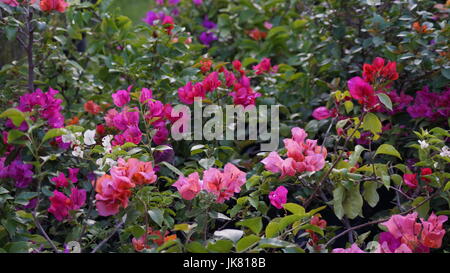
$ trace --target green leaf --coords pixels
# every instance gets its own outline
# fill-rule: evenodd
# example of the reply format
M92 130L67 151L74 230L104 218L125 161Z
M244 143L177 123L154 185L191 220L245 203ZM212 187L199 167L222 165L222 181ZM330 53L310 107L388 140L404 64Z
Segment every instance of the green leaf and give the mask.
M187 251L191 253L208 253L208 251L202 244L197 241L194 241L190 243L186 246Z
M366 181L364 184L364 189L363 196L364 198L368 203L371 207L375 207L379 201L379 196L377 192L378 185L377 182L373 181Z
M443 192L444 190L444 192L450 190L450 181L446 183L448 184L445 185Z
M346 190L344 202L343 200L342 205L346 216L350 219L354 219L355 218L362 213L363 199L360 192L359 188L360 188L358 183L357 185L353 185L350 190Z
M382 124L377 115L376 115L372 113L369 113L364 117L363 122L363 128L364 130L372 132L375 135L377 135L382 132Z
M277 236L280 229L279 223L272 221L266 226L265 233L266 237L268 238L272 238Z
M288 242L273 238L269 238L271 239L263 239L259 241L259 247L262 248L282 248L291 245L289 242L288 244Z
M159 162L164 165L168 168L173 172L180 176L183 176L183 173L177 168L171 164L167 162L163 161L164 162Z
M254 217L256 218L247 219L236 223L236 226L244 226L249 228L253 233L258 234L259 234L262 229L263 225L262 224L262 218L260 217Z
M300 226L299 229L307 230L311 230L315 232L316 233L321 234L319 235L324 236L324 234L323 230L319 227L315 225L307 224Z
M56 137L64 135L66 133L65 130L56 128L57 129L52 129L47 132L44 136L42 142L44 142L50 139L52 139Z
M293 203L287 203L283 205L284 208L290 212L297 215L305 215L306 213L304 208L300 205Z
M25 117L24 113L19 110L15 108L9 108L1 114L0 113L0 118L7 118L11 119L11 120L16 127L20 127L20 126L25 119Z
M159 209L151 209L153 210L149 210L148 212L152 220L157 224L162 227L162 224L164 219L163 215L163 211Z
M383 105L388 109L392 111L393 109L392 101L391 100L389 96L383 93L378 93L377 95Z
M392 145L388 144L382 144L377 150L375 154L375 155L382 154L390 155L398 157L399 159L403 159L402 158L400 154Z
M355 151L351 154L349 158L349 162L350 166L354 167L358 161L358 160L360 157L362 152L366 150L368 150L363 147L364 146L358 145L355 147Z
M207 247L207 249L211 252L225 253L229 253L233 247L233 243L229 240L219 240L214 243L209 243Z
M429 200L416 208L416 210L421 218L426 218L427 215L430 209L430 202ZM413 200L412 205L414 207L415 207L422 203L425 199L424 197L420 196Z
M13 144L15 140L24 136L26 134L21 131L13 129L8 132L8 138L7 140L8 144Z
M339 183L335 189L333 191L333 207L335 215L340 219L344 216L344 212L343 203L345 196L345 188Z
M7 246L6 248L9 253L28 253L28 251L29 247L27 242L21 241L19 242L14 242L7 244Z
M261 238L258 236L251 234L253 235L251 235L244 237L237 242L236 246L236 250L239 252L243 252L258 242Z

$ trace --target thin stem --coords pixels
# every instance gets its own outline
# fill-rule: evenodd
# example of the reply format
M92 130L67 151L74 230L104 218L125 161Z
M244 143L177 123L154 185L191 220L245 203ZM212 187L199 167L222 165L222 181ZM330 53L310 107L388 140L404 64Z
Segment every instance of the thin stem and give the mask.
M112 232L101 242L93 249L91 253L95 253L105 244L109 241L112 237L121 227L125 222L125 220L121 220L116 226Z

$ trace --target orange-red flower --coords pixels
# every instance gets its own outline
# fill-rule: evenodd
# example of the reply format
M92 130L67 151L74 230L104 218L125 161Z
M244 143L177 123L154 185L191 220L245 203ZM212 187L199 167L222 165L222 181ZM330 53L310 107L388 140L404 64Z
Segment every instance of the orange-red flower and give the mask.
M85 111L89 113L94 115L98 114L102 110L100 106L91 100L84 104L84 107Z
M41 0L40 3L40 7L42 11L47 12L53 11L55 10L62 13L65 12L66 9L68 5L64 0Z

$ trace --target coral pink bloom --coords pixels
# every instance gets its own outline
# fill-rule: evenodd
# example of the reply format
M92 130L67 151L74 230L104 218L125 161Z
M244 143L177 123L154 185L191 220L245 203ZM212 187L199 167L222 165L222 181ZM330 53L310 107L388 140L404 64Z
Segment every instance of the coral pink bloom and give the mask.
M326 119L332 117L332 114L330 110L329 110L325 107L318 107L313 111L312 116L317 120L321 120Z
M280 173L281 171L281 167L283 163L283 159L281 158L277 152L271 152L268 157L267 157L260 162L265 165L265 169L274 173Z
M130 94L132 86L129 86L127 90L118 90L116 93L112 94L113 101L116 106L118 107L122 107L130 101Z
M349 248L345 249L341 248L337 248L332 250L332 253L365 253L364 251L360 249L356 243L355 243Z
M55 182L57 188L58 187L68 187L68 181L64 174L65 173L60 173L59 176L55 177L50 180L53 182Z
M199 174L196 172L194 172L187 177L181 176L179 178L172 186L176 187L180 194L182 198L186 200L190 200L194 199L201 190L201 183L199 178Z
M95 115L101 112L101 107L91 100L84 104L84 107L85 111L91 114Z
M135 185L126 179L118 178L114 178L109 175L105 175L97 180L96 189L96 207L99 215L104 216L109 216L117 214L119 211L120 207L126 208L128 206L129 198L132 194L131 189Z
M420 242L425 246L431 248L440 248L442 244L442 239L445 234L445 230L443 227L443 223L447 221L449 217L442 215L437 217L433 212L426 222L424 219L420 219L423 227L420 239Z
M115 127L114 122L114 118L119 114L117 110L115 109L109 109L107 113L105 117L104 117L106 125L109 127Z
M46 12L55 10L62 13L63 11L64 13L68 5L64 0L41 0L40 3L40 7L42 11Z
M300 127L296 127L291 130L293 140L297 142L298 143L303 143L306 139L308 135L307 134L304 129L298 128Z
M271 204L278 209L282 209L284 204L287 202L287 197L288 191L284 186L280 186L274 191L270 192L269 197Z
M305 159L304 164L305 162L306 171L310 171L310 172L314 171L318 171L322 169L325 165L325 161L323 156L320 154L316 154L314 155L306 156Z
M287 149L287 156L299 162L303 161L305 158L303 153L304 151L303 146L301 145L297 142L291 139L284 139L285 148Z
M294 176L296 173L297 166L296 165L296 161L291 158L288 158L284 160L281 166L281 175L280 177L281 179L285 177L286 176Z
M411 188L417 188L418 184L417 178L417 174L404 174L403 177L403 179L406 185Z
M151 162L142 162L137 159L133 158L128 159L126 164L124 159L120 158L118 161L118 168L125 168L125 174L130 180L132 184L139 185L143 185L155 183L157 179Z
M216 203L222 203L232 197L235 193L239 193L242 185L246 183L246 174L230 163L226 164L223 172L219 171L218 169L212 168L204 172L203 183L203 188L207 191L217 196Z

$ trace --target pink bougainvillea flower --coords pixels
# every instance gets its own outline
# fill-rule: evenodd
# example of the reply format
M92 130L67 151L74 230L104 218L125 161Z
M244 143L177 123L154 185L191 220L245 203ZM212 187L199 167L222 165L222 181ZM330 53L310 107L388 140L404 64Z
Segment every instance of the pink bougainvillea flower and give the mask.
M354 77L348 81L348 86L351 96L367 109L371 109L376 107L379 101L372 86L361 78L359 77Z
M201 5L203 2L203 0L193 0L193 3L196 5Z
M68 198L65 194L60 192L56 190L55 190L50 198L51 205L49 209L48 208L48 212L52 213L58 221L62 221L63 220L68 216L69 208L71 204L70 198Z
M118 90L116 93L112 94L113 101L116 106L118 107L122 107L126 104L130 102L130 94L132 86L129 86L127 90Z
M266 21L264 23L264 27L269 30L274 26L270 23L271 22Z
M109 109L107 113L104 118L105 120L106 126L111 127L115 127L114 122L114 118L119 114L117 110L115 109Z
M16 1L18 0L0 0L0 2L1 2L14 7L18 6L20 4Z
M187 177L181 176L179 178L172 186L176 187L180 194L182 198L186 200L190 200L194 199L201 190L202 188L201 182L199 178L199 174L196 172L194 172Z
M254 70L256 75L260 75L260 74L272 72L276 72L277 68L271 66L271 60L268 58L263 58L261 62L257 65L253 66L253 70Z
M315 109L312 114L313 118L315 118L317 120L321 120L326 119L332 117L332 112L325 107L319 107Z
M192 104L194 103L194 99L197 98L205 99L206 91L201 83L198 83L194 85L190 82L189 81L186 85L178 90L178 93L180 101L186 104Z
M69 186L68 181L64 173L60 173L58 176L51 179L52 182L55 182L56 187L64 187L64 188Z
M129 128L130 127L136 126L136 128L139 124L139 112L137 108L128 109L126 106L121 113L117 114L115 114L112 120L113 126L118 129L121 130L125 130ZM108 119L111 118L114 113L108 113ZM109 123L107 119L107 124Z
M114 136L114 141L113 139L112 144L115 146L119 145L123 145L128 142L133 143L137 145L141 143L142 139L142 133L138 127L134 125L129 127L121 134Z
M235 193L239 193L242 186L246 181L246 174L230 163L227 163L224 168L223 172L217 169L213 168L208 169L204 172L203 183L203 188L208 192L214 194L217 198L216 203L222 203L232 197Z
M281 158L277 152L271 152L268 157L267 157L261 161L265 166L266 170L270 171L274 173L278 173L281 172L281 167L283 163L283 159Z
M131 158L126 161L122 158L119 158L117 166L111 169L111 174L113 178L121 176L127 177L128 181L136 185L145 185L154 183L158 179L153 169L153 166L151 162L143 162L135 158Z
M68 177L70 181L71 179L72 183L77 183L78 181L77 175L78 175L80 169L78 168L69 168L68 171L69 169L69 173Z
M77 210L81 208L85 204L86 196L86 191L82 189L81 191L77 188L73 188L71 192L70 198L63 193L56 190L53 192L53 196L50 197L50 201L51 205L48 211L53 214L58 221L64 220L69 214L69 210Z
M143 103L148 103L153 97L153 91L151 89L143 88L142 87L140 98L140 102Z
M337 248L332 250L332 253L367 253L365 252L359 248L359 246L355 243L349 248L345 249L341 248Z
M417 188L418 185L417 174L404 174L403 177L403 179L406 185L411 188Z
M42 11L47 12L54 11L54 10L62 13L65 12L66 9L68 5L64 0L41 0L40 3L40 7Z
M2 157L0 160L0 178L9 178L15 181L15 186L18 188L24 188L28 187L31 183L33 179L33 165L29 164L25 164L25 163L18 159L14 160L9 166L5 166L6 157Z
M287 197L288 191L284 186L280 186L274 191L270 192L269 197L271 204L278 209L282 209L284 204L287 202Z
M161 23L165 28L168 35L171 35L172 30L174 29L175 23L173 17L169 16L170 15L165 15Z
M429 217L427 221L421 218L422 225L423 227L422 232L420 238L420 242L425 246L431 248L440 248L442 244L442 239L446 232L443 227L443 223L447 221L448 217L444 215L436 216L433 212Z

